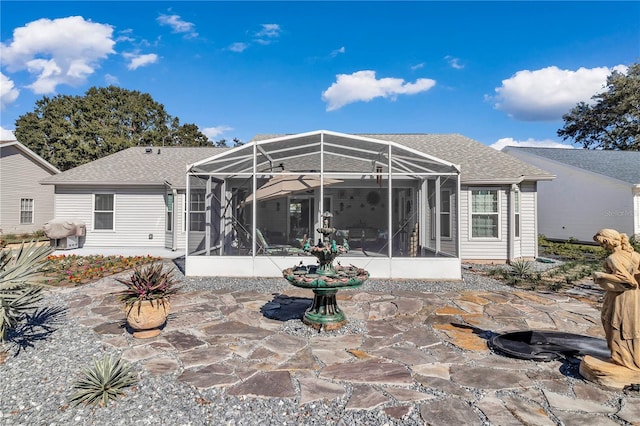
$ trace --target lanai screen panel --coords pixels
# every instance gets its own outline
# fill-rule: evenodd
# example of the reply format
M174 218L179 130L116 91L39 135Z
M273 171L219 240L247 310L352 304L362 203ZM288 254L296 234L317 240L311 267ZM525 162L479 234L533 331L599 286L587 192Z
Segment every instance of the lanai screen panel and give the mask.
M416 152L401 146L391 145L391 154L392 172L394 173L423 175L427 174L431 175L448 174L457 175L457 170L452 166L442 162L442 160L428 156L425 154Z

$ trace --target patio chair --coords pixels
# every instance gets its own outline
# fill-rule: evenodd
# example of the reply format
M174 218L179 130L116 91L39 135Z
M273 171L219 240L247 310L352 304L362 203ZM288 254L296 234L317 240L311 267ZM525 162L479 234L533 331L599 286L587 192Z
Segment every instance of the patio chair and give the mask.
M260 229L256 229L257 245L257 250L256 254L279 255L300 255L305 254L304 250L300 248L289 245L270 245L267 241Z

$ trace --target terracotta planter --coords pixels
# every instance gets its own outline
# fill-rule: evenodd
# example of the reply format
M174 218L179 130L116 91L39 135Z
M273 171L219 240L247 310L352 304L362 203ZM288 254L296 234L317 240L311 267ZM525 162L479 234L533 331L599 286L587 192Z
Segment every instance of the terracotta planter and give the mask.
M153 301L141 301L137 302L131 307L126 307L128 325L133 329L133 336L136 338L150 338L159 335L161 326L165 324L168 315L170 311L170 305L168 300L155 300Z

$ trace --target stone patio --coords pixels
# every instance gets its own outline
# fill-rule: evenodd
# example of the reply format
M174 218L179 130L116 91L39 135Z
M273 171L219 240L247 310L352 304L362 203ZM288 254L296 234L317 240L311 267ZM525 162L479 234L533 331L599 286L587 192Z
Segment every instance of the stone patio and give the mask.
M161 335L147 340L136 340L124 329L122 309L112 293L117 289L108 278L92 285L72 290L68 314L101 336L103 343L122 351L123 358L139 365L151 374L166 376L166 380L179 380L200 389L214 388L227 394L252 398L285 398L295 400L301 405L347 397L346 410L380 410L382 416L397 421L416 409L426 424L579 425L640 424L640 393L608 390L585 381L579 376L576 359L540 362L510 358L492 352L486 343L497 333L523 329L554 330L603 338L600 313L588 299L563 294L518 291L425 293L404 291L391 292L343 291L339 293L339 303L349 319L365 324L366 332L358 334L314 333L304 337L287 333L283 326L286 320L300 318L312 299L312 292L292 287L285 295L229 290L202 291L176 295L172 300L169 320Z

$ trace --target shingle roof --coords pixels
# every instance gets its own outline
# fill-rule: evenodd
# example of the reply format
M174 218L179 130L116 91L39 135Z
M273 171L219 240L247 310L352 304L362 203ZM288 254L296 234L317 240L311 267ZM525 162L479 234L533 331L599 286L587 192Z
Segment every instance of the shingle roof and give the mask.
M41 181L44 184L68 185L72 184L85 185L163 185L166 180L174 188L186 188L186 170L188 165L221 152L229 148L199 147L153 147L149 153L147 147L132 147L69 170Z
M80 166L43 180L43 184L70 185L162 185L166 181L176 188L184 188L186 184L186 166L220 153L230 148L198 147L153 147L149 154L146 147L133 147ZM544 180L554 178L551 174L464 136L457 134L359 134L353 136L358 136L394 142L422 152L460 166L462 183L517 183L523 180ZM260 134L251 140L256 141L285 136Z
M358 136L394 142L407 147L426 153L432 156L460 166L462 183L517 183L523 180L549 180L555 178L552 174L474 140L459 134L353 134ZM254 137L251 141L259 141L286 136L282 134L261 134Z
M634 151L594 150L577 149L555 148L510 147L509 147L504 150L515 150L546 158L565 164L626 182L635 185L640 183L640 152Z

